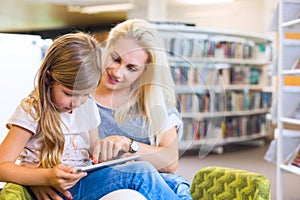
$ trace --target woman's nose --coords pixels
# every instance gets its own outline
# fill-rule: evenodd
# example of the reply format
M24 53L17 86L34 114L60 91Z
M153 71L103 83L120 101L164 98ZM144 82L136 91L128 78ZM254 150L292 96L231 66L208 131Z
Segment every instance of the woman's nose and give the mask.
M124 66L120 64L116 66L116 64L112 69L112 74L116 77L114 78L118 78L122 76L124 70Z

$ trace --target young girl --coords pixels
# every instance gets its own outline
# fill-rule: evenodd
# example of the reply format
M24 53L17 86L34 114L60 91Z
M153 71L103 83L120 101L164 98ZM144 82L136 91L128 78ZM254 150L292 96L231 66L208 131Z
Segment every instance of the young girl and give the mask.
M68 199L98 199L112 191L119 189L133 189L141 193L148 199L158 199L158 195L162 199L177 198L164 182L158 174L147 172L156 170L146 162L134 162L107 168L88 173L74 173L74 167L91 165L90 156L99 157L98 151L94 152L98 139L97 130L100 120L96 105L89 96L98 85L101 74L100 60L101 53L96 40L88 34L80 33L62 35L53 42L38 72L36 86L32 93L20 103L7 124L9 131L0 148L0 181L9 183L1 192L1 199L22 198L14 193L14 188L33 194L30 188L35 190L39 188L45 193L35 193L37 199L61 199L57 194ZM15 164L18 157L21 165ZM14 187L19 185L31 187ZM139 173L145 170L147 173Z
M151 24L144 20L138 19L130 19L115 26L110 32L106 45L106 51L104 59L104 71L100 84L96 90L95 97L102 121L99 128L100 145L96 149L101 150L100 161L109 160L115 156L121 151L126 152L136 153L141 155L140 160L144 160L150 162L160 173L166 182L181 199L191 199L189 183L185 180L180 175L174 174L178 165L178 139L182 133L182 122L181 117L176 108L174 85L169 64L168 65L167 55L162 42L157 31Z

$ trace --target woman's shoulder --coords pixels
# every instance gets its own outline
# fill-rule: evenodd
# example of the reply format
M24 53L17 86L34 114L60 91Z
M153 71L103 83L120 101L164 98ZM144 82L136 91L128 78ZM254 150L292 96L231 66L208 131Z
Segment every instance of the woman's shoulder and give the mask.
M169 107L168 110L168 115L170 115L174 114L180 117L181 119L181 115L178 110L175 106L171 106L173 107Z

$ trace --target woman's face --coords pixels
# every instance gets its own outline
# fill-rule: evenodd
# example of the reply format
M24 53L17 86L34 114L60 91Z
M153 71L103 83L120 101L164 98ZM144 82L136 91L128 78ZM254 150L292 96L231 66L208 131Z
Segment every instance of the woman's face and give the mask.
M122 37L116 40L114 45L112 45L108 53L108 55L104 63L105 71L103 75L101 80L101 84L107 88L113 90L120 90L124 91L126 90L130 90L131 86L141 75L144 71L146 62L148 58L147 52L140 47L133 39L126 37Z

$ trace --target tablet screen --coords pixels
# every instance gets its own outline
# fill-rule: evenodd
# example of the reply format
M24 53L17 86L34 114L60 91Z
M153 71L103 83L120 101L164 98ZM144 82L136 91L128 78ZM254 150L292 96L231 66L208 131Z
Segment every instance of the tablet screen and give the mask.
M104 162L93 165L91 165L83 167L75 167L74 170L76 172L89 172L102 168L119 164L121 164L125 163L129 161L136 160L141 156L139 155L132 155L134 156L123 157L125 158L120 158Z

